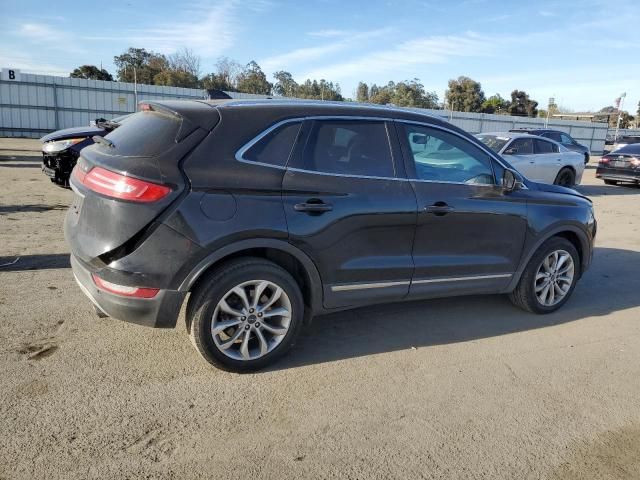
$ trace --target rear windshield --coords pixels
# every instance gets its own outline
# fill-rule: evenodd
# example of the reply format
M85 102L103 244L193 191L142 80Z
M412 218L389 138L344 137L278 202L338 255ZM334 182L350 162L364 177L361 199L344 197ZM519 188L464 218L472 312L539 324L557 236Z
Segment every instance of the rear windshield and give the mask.
M142 157L154 157L175 145L175 141L181 125L181 117L150 111L144 111L133 114L117 128L104 137L113 143L113 147L98 143L98 147L102 153L115 156Z
M616 154L622 154L639 155L640 153L640 143L634 143L636 144L631 144L624 146L620 148L615 151Z
M497 153L502 149L509 140L509 137L504 137L492 135L475 135L479 140L492 150Z

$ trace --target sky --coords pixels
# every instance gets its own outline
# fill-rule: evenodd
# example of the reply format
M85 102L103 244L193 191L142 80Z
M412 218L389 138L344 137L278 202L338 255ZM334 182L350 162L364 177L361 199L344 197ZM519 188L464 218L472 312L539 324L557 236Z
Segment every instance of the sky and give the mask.
M25 72L67 76L77 65L100 64L114 75L113 57L133 46L167 54L188 47L201 57L201 75L215 70L216 59L224 55L244 64L255 59L272 81L274 71L288 70L299 83L308 78L323 78L340 84L344 97L354 97L358 81L381 84L416 78L443 100L448 80L464 74L480 82L487 97L496 93L508 98L513 89L525 90L544 107L552 96L559 106L575 111L600 110L626 91L625 108L635 115L640 97L640 0L550 0L526 1L468 0L366 0L192 0L110 0L106 2L75 2L63 0L0 0L0 67L20 69Z

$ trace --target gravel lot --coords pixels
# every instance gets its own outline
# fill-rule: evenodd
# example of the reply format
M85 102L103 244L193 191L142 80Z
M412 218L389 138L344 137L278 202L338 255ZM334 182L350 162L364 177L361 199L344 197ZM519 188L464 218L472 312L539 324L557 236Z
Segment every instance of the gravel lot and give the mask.
M521 312L501 296L448 299L362 309L316 320L303 335L295 350L272 370L250 375L235 375L212 369L192 348L181 320L176 330L155 330L97 317L72 278L61 226L72 192L57 187L41 174L37 140L0 139L0 290L0 479L67 478L291 478L640 479L640 188L607 186L595 179L592 167L585 172L583 191L595 201L599 228L594 263L562 311L543 317Z

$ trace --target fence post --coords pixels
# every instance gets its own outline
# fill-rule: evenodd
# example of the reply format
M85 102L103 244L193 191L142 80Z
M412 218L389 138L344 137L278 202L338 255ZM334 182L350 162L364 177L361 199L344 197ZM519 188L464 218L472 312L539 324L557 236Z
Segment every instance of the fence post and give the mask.
M57 89L57 85L54 78L53 88L54 110L54 122L55 130L59 130L58 108Z

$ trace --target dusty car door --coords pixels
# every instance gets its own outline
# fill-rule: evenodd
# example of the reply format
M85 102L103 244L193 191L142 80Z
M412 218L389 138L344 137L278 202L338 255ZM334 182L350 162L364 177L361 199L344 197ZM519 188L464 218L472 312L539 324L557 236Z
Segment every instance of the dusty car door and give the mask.
M407 295L413 270L412 247L417 211L415 195L406 179L397 143L389 145L389 129L394 127L386 120L339 117L306 120L283 178L282 196L289 232L289 241L309 255L318 268L323 283L324 305L328 308L370 303L373 297L377 301L391 301L401 299Z
M526 198L518 192L506 194L496 178L490 155L462 135L439 126L402 122L396 124L410 182L415 191L418 204L417 226L413 250L415 269L410 290L410 298L422 298L473 293L493 293L501 291L509 282L519 263L526 230Z

